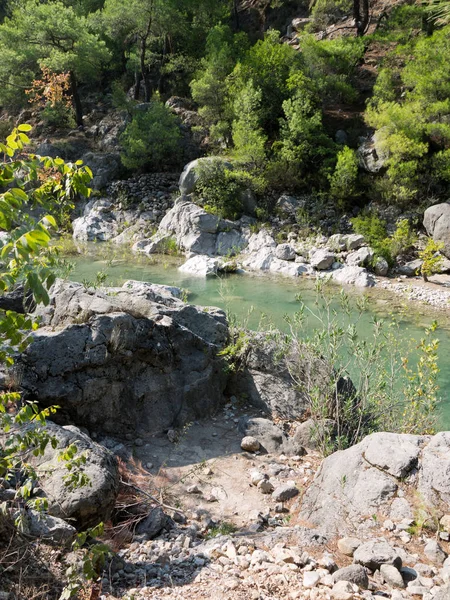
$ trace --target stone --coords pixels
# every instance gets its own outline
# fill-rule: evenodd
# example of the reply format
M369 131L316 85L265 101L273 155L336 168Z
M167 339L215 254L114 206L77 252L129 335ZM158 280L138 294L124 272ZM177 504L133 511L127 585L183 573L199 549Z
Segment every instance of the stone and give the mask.
M392 587L400 588L404 588L406 587L401 574L399 570L395 566L387 564L382 564L380 567L380 573L385 583L386 583Z
M272 483L267 479L264 479L258 483L257 486L259 491L264 494L270 494L274 491L274 487Z
M383 127L374 134L366 138L362 138L361 143L357 150L357 154L360 165L363 169L370 173L377 173L383 169L389 156L382 143L383 139Z
M418 489L422 497L428 502L437 507L441 505L450 504L450 432L442 432L435 435L426 446L422 452L421 463L421 468L419 472L419 476Z
M224 361L216 354L228 341L228 327L225 314L218 309L206 309L186 304L171 292L171 288L138 282L126 282L123 287L88 291L80 284L58 281L52 289L50 305L39 312L45 325L38 330L21 360L23 367L23 388L31 391L42 406L58 404L71 420L92 430L120 436L132 433L134 438L182 426L186 423L211 414L225 401L223 394L227 381Z
M442 565L447 557L447 554L436 540L431 540L424 546L424 552L428 559L432 562L437 565Z
M268 419L253 417L255 418L242 417L239 422L238 427L241 432L245 434L245 439L248 437L258 440L259 445L258 449L271 454L284 452L289 442L287 437L284 433L281 428Z
M215 276L217 273L219 264L217 259L208 257L208 256L199 255L191 257L186 263L179 267L179 270L185 273L196 276L202 277L206 277Z
M410 471L417 466L420 452L420 444L423 438L411 435L384 434L371 437L364 454L364 459L370 464L399 479L405 478ZM395 445L395 451L392 450Z
M291 261L295 260L296 256L295 249L291 245L287 243L283 243L278 245L275 250L275 255L278 259L287 261Z
M72 225L74 239L82 241L108 241L117 236L119 231L118 218L113 206L112 202L106 199L94 199L86 205L83 216L73 220Z
M335 583L340 581L344 581L349 582L358 586L363 589L368 589L369 585L369 580L368 576L367 571L364 567L358 564L354 564L346 567L341 568L334 572L332 576Z
M146 518L137 525L135 532L138 535L144 535L150 540L155 538L165 529L170 529L173 525L172 519L166 515L161 507L154 507L149 513Z
M349 533L348 523L358 520L363 516L372 514L388 503L394 496L398 487L396 480L388 471L398 473L406 470L412 459L410 454L406 452L402 461L396 458L396 448L403 445L397 434L385 433L377 433L368 436L361 442L346 450L333 453L324 460L320 470L302 498L302 503L299 518L329 533ZM371 465L366 459L367 449L375 465ZM376 456L380 450L380 461Z
M372 249L366 246L352 252L348 255L346 260L346 264L350 266L359 266L361 267L369 265L374 256L374 253Z
M318 270L325 270L331 267L335 259L334 253L328 250L324 249L311 250L309 257L310 263L312 267Z
M331 591L331 597L335 600L352 600L354 596L353 595L353 587L351 583L347 581L342 580L335 583Z
M260 449L260 445L259 441L255 438L251 436L245 436L241 441L241 448L245 451L254 452L256 452Z
M322 439L331 437L335 434L336 424L332 419L323 419L319 420L309 419L296 426L293 438L298 445L310 450L318 450Z
M257 486L260 482L266 478L266 475L262 473L263 472L257 470L253 470L250 474L250 478L252 485L253 485Z
M412 519L413 515L412 509L408 501L404 498L397 497L392 501L390 509L390 517L394 522L398 522L404 519Z
M384 277L388 275L389 269L389 265L387 261L382 257L378 257L375 262L374 267L374 271L376 275Z
M393 565L399 569L402 565L402 560L392 546L382 539L376 539L365 543L358 547L355 552L353 557L356 564L360 564L374 571L380 568L382 564Z
M399 265L396 270L400 275L404 275L408 277L412 277L417 275L420 271L423 261L420 259L415 259L417 260L410 261L402 265Z
M316 587L320 580L320 575L316 572L312 571L308 572L307 571L303 573L303 587L307 589L310 589Z
M450 258L450 203L441 203L430 207L425 210L423 223L428 235L438 242L443 242L444 246L442 252L447 258Z
M299 494L299 491L295 484L291 483L287 483L276 488L272 494L272 498L277 502L285 502L291 499Z
M332 278L338 283L346 285L353 285L357 287L372 287L375 283L372 276L365 268L356 266L344 266L343 268L333 271Z
M440 525L443 531L450 533L450 516L449 514L445 514L440 520Z
M356 549L361 545L361 541L357 538L351 537L345 537L347 538L342 538L338 540L337 545L340 552L345 555L352 557Z
M120 154L109 152L105 153L89 152L82 156L83 163L91 169L93 174L93 178L90 184L93 188L99 190L103 189L114 180L118 178L123 170Z
M304 208L305 204L305 201L289 195L284 194L279 197L276 204L276 208L280 211L290 216L295 217L297 212L300 208Z
M31 509L26 510L26 533L48 543L65 546L69 545L76 535L76 528L60 518Z
M45 492L48 500L48 511L50 515L62 519L71 519L79 526L88 527L107 520L114 506L119 486L119 474L117 462L113 454L102 446L94 442L77 428L73 426L62 427L47 420L45 428L49 436L55 440L56 448L48 444L43 454L30 459L37 472L39 484ZM89 483L83 486L67 487L65 477L68 472L64 461L59 460L59 454L73 444L77 449L77 456L84 455L87 461L83 466L83 473L88 479ZM55 528L59 527L59 522L54 523ZM48 526L52 526L49 521Z

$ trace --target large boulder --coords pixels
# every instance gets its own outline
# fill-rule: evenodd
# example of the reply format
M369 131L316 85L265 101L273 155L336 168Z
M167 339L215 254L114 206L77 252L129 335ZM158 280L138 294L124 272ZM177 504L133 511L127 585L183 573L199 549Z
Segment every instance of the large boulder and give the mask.
M332 277L335 282L345 285L353 285L359 287L371 287L375 285L375 282L373 277L365 268L357 266L346 266L344 267L333 271Z
M208 277L217 275L218 269L219 264L217 259L206 256L198 255L192 257L185 263L181 266L179 268L180 271L186 273L197 276L204 277Z
M375 513L389 515L392 502L401 486L404 482L417 486L417 470L420 474L418 488L423 497L434 501L436 506L440 500L449 502L450 496L449 474L450 470L450 434L439 434L433 438L419 436L388 433L376 433L367 437L360 443L346 450L334 453L325 459L315 480L304 495L300 516L303 520L320 527L329 533L344 533L353 532L358 525Z
M48 511L51 516L66 520L73 520L78 526L85 527L95 525L108 518L114 506L119 486L119 474L117 462L113 454L105 448L96 443L74 426L61 427L48 421L45 427L46 432L56 443L56 447L49 443L43 455L33 458L32 462L36 469L39 485L43 489L48 500ZM84 455L86 461L80 468L89 481L86 485L70 485L66 477L69 473L65 461L60 460L59 455L71 445L76 445L78 456ZM45 519L41 526L42 531L49 530L47 535L69 537L70 532L58 522ZM37 533L39 526L33 519L30 526Z
M118 235L119 229L116 216L111 201L106 199L97 199L89 202L85 207L83 216L74 220L72 224L74 239L82 241L107 241L112 239Z
M363 139L357 151L357 154L359 161L361 167L370 173L377 173L384 168L386 162L389 157L388 153L383 145L383 128L365 139Z
M203 209L182 196L161 221L157 235L173 235L179 248L187 253L200 254L209 256L222 255L220 256L235 254L241 250L247 243L245 235L241 233L238 223L227 221L207 212Z
M92 187L98 190L105 188L110 183L119 176L122 170L121 158L119 153L100 153L88 152L82 158L83 162L92 170L93 175L93 179L91 183Z
M430 207L425 211L423 224L428 234L437 242L443 242L444 247L442 251L448 259L450 256L450 203L442 203Z
M186 304L174 295L169 288L129 281L123 287L99 291L87 290L79 284L58 281L52 289L50 307L41 311L44 326L36 332L33 342L21 359L24 366L23 385L29 395L44 405L57 404L61 406L60 419L67 417L80 425L118 435L158 432L210 414L221 405L227 377L223 360L216 355L228 340L228 328L225 314L218 309L204 309Z

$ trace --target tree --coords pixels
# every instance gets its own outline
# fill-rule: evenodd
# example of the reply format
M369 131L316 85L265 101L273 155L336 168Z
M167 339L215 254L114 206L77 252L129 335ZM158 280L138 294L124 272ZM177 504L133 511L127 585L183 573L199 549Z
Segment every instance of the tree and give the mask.
M443 257L439 252L443 249L444 245L442 242L437 242L431 238L429 238L425 247L425 248L418 253L419 257L423 262L419 270L424 281L427 282L429 276L438 271L443 261Z
M234 104L234 112L236 116L232 126L232 134L234 145L234 152L237 160L254 169L262 169L266 155L265 146L267 142L267 137L264 133L260 125L262 96L261 90L254 87L253 80L249 80L236 98Z
M163 168L167 163L172 164L177 163L180 152L179 140L181 136L176 117L167 109L165 105L155 98L146 111L135 111L132 120L127 126L122 136L121 141L124 148L122 156L122 163L129 168L140 168L148 165L154 170Z
M109 53L104 42L100 40L98 35L90 30L89 22L86 17L77 15L72 6L66 6L61 2L41 3L34 0L25 0L15 5L11 15L0 27L0 50L4 59L0 67L0 79L10 85L15 84L16 73L24 74L20 81L28 80L24 88L28 88L40 69L44 67L55 73L68 72L77 125L83 125L83 112L78 87L81 82L92 82L100 77L102 66L109 60Z

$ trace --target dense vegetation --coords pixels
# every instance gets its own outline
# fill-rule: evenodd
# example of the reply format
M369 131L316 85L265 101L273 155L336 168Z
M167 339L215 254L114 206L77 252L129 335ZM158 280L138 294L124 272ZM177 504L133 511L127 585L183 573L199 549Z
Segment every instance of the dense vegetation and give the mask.
M383 12L373 28L348 26L345 35L320 40L314 33L353 11L347 2L313 2L310 24L298 36L298 49L286 43L287 39L268 25L284 23L276 15L306 14L308 8L299 1L251 2L258 17L258 28L248 23L240 2L205 0L134 0L125 4L114 0L91 0L67 1L3 0L0 15L0 105L6 114L13 114L33 102L44 122L64 128L83 124L84 107L98 101L130 112L129 124L122 138L124 165L131 169L141 168L160 169L183 158L176 119L163 102L170 96L188 97L196 103L201 122L199 129L209 153L224 155L247 173L261 198L268 189L307 192L315 197L334 201L344 211L374 200L406 206L445 196L450 174L449 27L446 23L445 3L439 3L436 10L407 2ZM375 152L385 160L380 173L368 174L361 169L356 151L361 137L375 132ZM375 45L378 49L378 74L372 92L362 91L360 77L366 54ZM335 134L342 127L335 110L352 114L343 137ZM366 4L363 0L352 7L364 19ZM140 100L150 103L147 112L134 110Z

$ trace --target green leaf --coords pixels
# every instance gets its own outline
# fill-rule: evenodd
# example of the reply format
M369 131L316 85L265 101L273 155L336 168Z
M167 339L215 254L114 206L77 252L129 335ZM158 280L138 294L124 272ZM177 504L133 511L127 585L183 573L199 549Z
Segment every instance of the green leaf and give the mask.
M18 131L24 132L28 132L31 131L32 127L30 124L21 124L17 127Z

